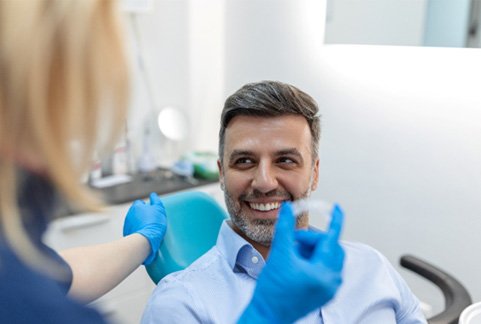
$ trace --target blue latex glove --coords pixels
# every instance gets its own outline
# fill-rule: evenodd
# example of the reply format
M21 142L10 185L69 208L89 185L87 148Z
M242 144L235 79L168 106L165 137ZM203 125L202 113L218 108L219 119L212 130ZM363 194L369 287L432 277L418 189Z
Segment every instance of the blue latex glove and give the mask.
M160 199L156 193L150 193L150 205L141 200L134 201L127 214L124 222L123 235L126 236L137 232L147 238L151 247L151 251L149 255L142 264L149 265L155 258L158 250L165 235L167 226L165 209Z
M270 253L265 266L258 279L252 300L237 323L291 323L324 305L333 298L342 282L341 273L344 261L344 252L338 241L342 229L343 219L343 213L337 204L332 213L332 219L327 233L309 231L295 232L295 218L289 203L284 203L281 208Z
M295 232L296 247L301 255L305 258L311 258L313 253L314 253L315 249L318 244L322 244L321 241L327 239L327 233L321 231L316 229L310 229L308 230L299 230Z

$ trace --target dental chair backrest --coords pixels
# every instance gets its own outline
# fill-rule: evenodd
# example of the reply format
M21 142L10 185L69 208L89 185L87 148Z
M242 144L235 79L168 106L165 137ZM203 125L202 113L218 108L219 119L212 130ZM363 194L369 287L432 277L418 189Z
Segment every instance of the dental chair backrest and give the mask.
M463 284L454 277L442 269L424 260L412 255L402 255L399 263L405 268L410 270L431 282L439 288L443 294L445 303L445 308L439 313L427 319L428 324L481 324L481 322L473 321L464 321L460 320L460 316L462 313L472 302L471 296ZM481 319L479 316L477 320Z
M156 284L164 277L172 272L181 270L185 268L215 245L220 227L223 221L228 218L226 211L210 196L206 193L194 191L182 192L166 196L161 199L166 209L167 219L167 231L163 242L155 259L146 269L150 277Z

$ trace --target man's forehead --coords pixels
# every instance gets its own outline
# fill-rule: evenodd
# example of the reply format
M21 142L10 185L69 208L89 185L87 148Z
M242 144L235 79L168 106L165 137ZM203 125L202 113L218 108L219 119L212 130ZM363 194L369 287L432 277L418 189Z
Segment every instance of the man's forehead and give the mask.
M303 128L309 128L307 121L302 115L290 114L275 116L261 116L239 115L232 118L226 128L226 133L231 133L234 131L241 131L245 130L247 131L253 128L260 129L270 132L275 132L287 126L300 129Z
M274 117L244 116L237 116L232 119L226 129L225 138L225 151L228 155L235 151L256 151L260 149L274 153L276 152L297 150L301 152L306 149L310 152L310 148L312 139L309 127L304 117L300 115L283 115Z
M285 146L287 147L276 149L271 149L273 150L266 149L260 150L261 151L260 152L267 153L277 156L286 155L301 155L301 152L295 147L289 147ZM234 156L254 155L258 153L259 151L259 150L251 149L244 149L240 148L235 149L234 147L234 149L228 152L232 158L233 155Z

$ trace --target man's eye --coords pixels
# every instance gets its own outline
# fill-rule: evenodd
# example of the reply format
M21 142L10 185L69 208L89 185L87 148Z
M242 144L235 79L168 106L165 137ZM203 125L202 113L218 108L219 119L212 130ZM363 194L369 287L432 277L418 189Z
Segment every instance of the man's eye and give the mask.
M287 165L292 165L297 163L297 161L291 158L286 157L282 157L278 159L278 163L280 164Z
M240 158L235 161L236 166L237 165L244 165L253 163L253 160L249 158Z

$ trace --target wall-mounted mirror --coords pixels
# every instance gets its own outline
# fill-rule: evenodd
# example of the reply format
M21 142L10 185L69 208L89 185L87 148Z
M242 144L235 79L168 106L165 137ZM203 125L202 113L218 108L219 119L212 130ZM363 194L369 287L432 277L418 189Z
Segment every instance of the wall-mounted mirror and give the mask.
M481 14L481 0L327 0L327 8L325 38L325 44L359 44L382 45L424 46L449 47L481 47L479 25Z

